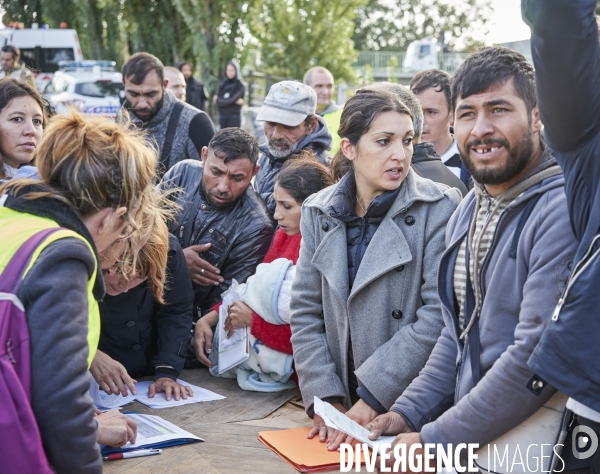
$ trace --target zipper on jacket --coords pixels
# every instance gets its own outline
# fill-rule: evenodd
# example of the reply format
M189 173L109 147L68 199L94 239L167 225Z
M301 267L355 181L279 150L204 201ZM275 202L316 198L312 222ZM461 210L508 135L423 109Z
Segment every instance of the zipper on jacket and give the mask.
M559 300L552 316L551 321L553 322L557 322L559 318L559 314L563 307L569 292L571 288L577 279L589 266L600 252L600 248L597 250L590 256L594 245L600 238L600 234L595 236L581 260L577 263L567 283L565 291Z
M184 231L185 227L183 226L180 227L179 238L181 239L183 236Z

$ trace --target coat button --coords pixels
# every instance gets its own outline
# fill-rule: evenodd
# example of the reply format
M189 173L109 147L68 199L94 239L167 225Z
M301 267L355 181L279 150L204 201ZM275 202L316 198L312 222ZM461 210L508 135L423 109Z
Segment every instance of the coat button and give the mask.
M392 317L395 319L401 319L403 315L401 310L394 310L392 313Z
M404 264L399 266L394 269L399 272L403 271L405 268Z
M141 349L141 345L139 344L134 344L132 347L133 350L136 351L140 350Z
M202 210L205 210L206 209L206 205L204 204L203 204L200 206Z
M326 222L322 224L322 227L323 231L327 232L329 229L329 224Z
M137 323L133 320L131 320L126 323L127 327L132 327Z
M406 225L410 226L414 225L416 221L414 217L410 215L406 217L405 220Z

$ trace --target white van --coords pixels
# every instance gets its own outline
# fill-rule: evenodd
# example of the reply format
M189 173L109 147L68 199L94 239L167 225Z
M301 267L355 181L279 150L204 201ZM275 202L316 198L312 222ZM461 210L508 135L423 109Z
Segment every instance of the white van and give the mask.
M59 61L79 61L83 60L79 39L76 31L72 29L14 29L9 28L0 30L0 41L1 45L12 44L21 49L21 61L36 73L36 83L38 90L43 91L45 87L59 67Z
M439 47L437 41L430 37L423 39L414 41L409 44L403 63L403 70L415 72L435 68L439 68L438 53Z

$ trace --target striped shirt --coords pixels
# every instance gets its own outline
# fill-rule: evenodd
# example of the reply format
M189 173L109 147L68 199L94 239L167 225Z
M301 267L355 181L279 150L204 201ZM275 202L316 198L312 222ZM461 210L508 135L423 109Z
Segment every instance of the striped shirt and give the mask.
M477 258L478 268L481 268L481 265L491 245L499 219L506 208L513 200L494 199L484 192L484 196L479 201L476 217L475 228L468 231L473 233L469 236L470 247L469 272L471 280L471 284L475 291L475 286L479 284L479 279L475 273L475 258ZM459 315L459 320L460 328L463 329L465 316L464 311L464 307L466 295L466 246L467 240L465 237L460 246L453 274L454 286L454 290L460 310ZM480 301L476 301L475 315L481 308L482 302L480 297Z

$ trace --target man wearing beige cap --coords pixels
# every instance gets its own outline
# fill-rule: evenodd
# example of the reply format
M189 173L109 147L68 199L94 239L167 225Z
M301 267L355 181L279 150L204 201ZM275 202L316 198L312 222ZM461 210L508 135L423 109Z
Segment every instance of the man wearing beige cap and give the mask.
M257 116L257 121L264 121L264 131L267 142L260 147L262 154L259 160L260 169L255 179L255 187L265 202L272 219L275 208L273 197L274 180L287 159L303 150L308 149L312 150L320 162L328 164L331 159L330 150L332 138L324 119L316 114L317 97L315 91L308 86L296 81L283 81L273 85L269 91Z

